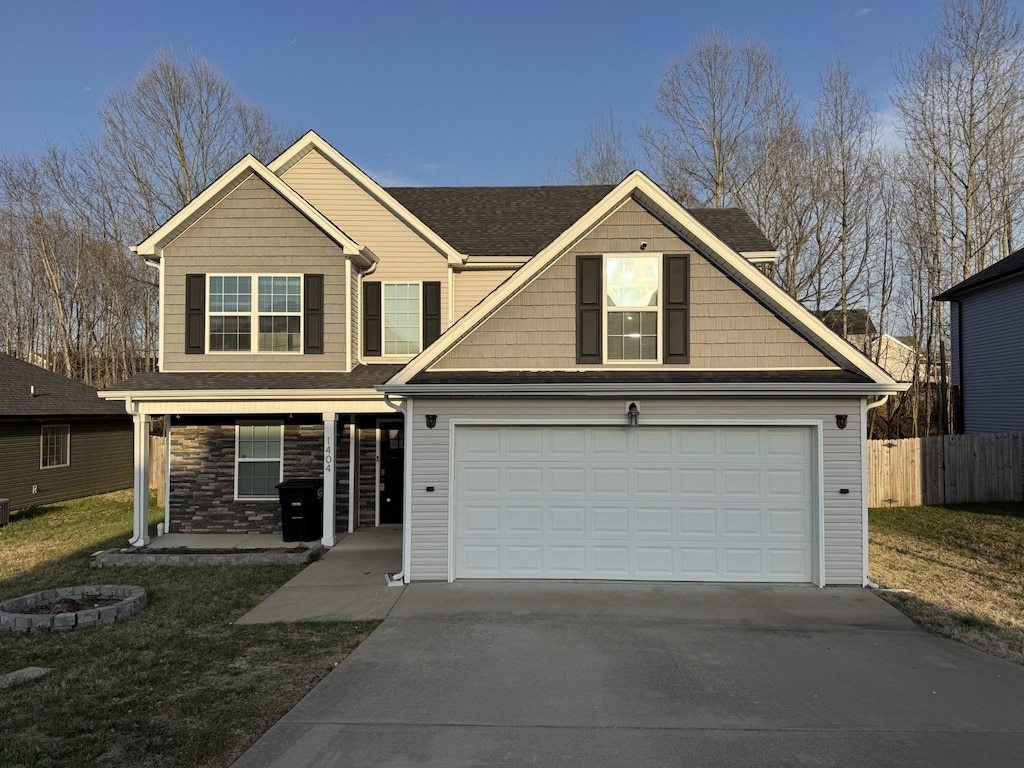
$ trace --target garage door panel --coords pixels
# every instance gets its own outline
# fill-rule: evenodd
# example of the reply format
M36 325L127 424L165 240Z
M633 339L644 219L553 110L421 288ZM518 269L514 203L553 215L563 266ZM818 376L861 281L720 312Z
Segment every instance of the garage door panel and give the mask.
M564 534L577 535L586 533L586 508L582 506L575 507L553 506L549 508L549 530L552 534Z
M455 448L454 573L457 578L532 578L772 581L810 581L812 577L812 431L803 427L632 428L620 427L472 427L457 427Z
M628 495L630 486L630 475L628 469L620 467L602 467L598 469L592 469L592 486L595 494L618 496Z
M633 532L643 536L673 536L675 532L672 525L673 517L673 509L668 507L645 507L635 508Z

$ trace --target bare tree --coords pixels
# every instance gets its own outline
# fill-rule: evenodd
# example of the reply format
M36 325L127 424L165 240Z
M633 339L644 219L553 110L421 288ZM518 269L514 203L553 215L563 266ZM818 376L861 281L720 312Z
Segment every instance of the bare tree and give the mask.
M634 169L621 127L610 111L607 116L595 123L589 130L584 144L574 152L568 172L569 180L575 184L616 184Z
M129 88L113 90L99 112L103 132L98 144L88 150L106 181L113 205L126 219L125 231L136 238L144 237L187 203L247 152L266 159L282 150L286 141L261 108L244 102L224 75L211 62L192 52L183 65L169 49L161 49Z
M727 34L714 27L696 45L684 63L671 65L662 80L655 105L658 122L642 127L639 134L651 165L671 194L687 204L722 206L735 203L735 195L742 182L737 179L735 163L746 142L779 96L775 86L785 78L774 76L779 66L763 44L749 39L738 51Z

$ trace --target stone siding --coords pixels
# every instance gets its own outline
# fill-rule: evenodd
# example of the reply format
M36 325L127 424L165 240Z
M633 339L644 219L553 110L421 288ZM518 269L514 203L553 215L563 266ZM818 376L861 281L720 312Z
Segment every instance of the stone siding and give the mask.
M232 422L215 425L171 425L170 533L272 533L281 531L280 508L277 500L234 500L235 442L235 426ZM321 477L323 472L323 424L296 425L287 423L284 428L284 479L300 477ZM336 452L336 524L339 531L347 530L348 486L348 447L347 428L340 424Z

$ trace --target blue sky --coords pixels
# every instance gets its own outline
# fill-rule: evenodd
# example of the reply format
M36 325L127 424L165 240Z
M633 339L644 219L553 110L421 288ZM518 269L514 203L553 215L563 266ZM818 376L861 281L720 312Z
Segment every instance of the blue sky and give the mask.
M570 2L523 0L512 2L230 2L118 3L80 1L8 4L0 14L6 34L0 53L0 154L38 153L48 140L62 144L99 132L95 112L110 88L128 85L159 46L168 45L183 58L191 48L215 63L245 98L259 105L297 136L311 127L383 184L506 185L546 183L552 164L566 162L594 123L611 110L629 136L650 117L659 82L671 61L684 59L692 44L714 24L738 38L748 33L762 40L778 55L804 108L812 110L820 72L839 53L885 115L894 58L923 44L938 20L940 0L717 0L713 2ZM637 147L636 165L645 165Z

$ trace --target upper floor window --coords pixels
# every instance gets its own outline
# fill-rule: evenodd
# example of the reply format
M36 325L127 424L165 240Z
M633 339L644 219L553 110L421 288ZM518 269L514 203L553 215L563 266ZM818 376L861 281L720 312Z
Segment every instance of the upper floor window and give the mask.
M383 283L383 355L414 355L421 351L421 334L420 283Z
M70 425L42 425L41 430L40 468L50 468L66 466L70 465Z
M661 280L661 255L610 255L605 258L604 270L605 328L605 360L610 361L657 361L659 357L660 320L661 316L659 300Z
M208 288L209 304L209 352L302 352L302 280L300 276L286 276L210 275Z

